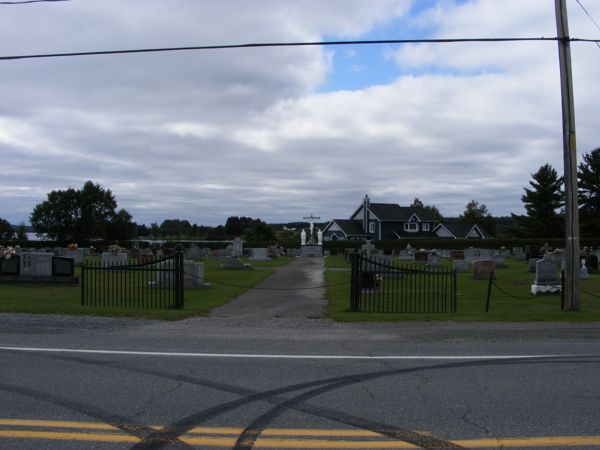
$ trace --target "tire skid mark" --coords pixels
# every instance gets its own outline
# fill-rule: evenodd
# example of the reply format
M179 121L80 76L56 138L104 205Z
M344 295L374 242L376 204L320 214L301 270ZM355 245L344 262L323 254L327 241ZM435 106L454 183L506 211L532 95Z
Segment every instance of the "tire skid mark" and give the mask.
M256 419L246 427L240 435L232 450L249 450L253 449L257 439L272 421L286 412L291 409L297 409L297 406L312 398L331 391L360 382L360 380L350 379L345 379L325 385L298 395L276 406ZM463 448L462 446L428 435L398 428L392 428L387 427L376 432L400 440L404 441L425 449L433 448L437 449L442 448Z
M141 423L137 423L133 419L120 415L107 412L99 408L90 406L86 404L32 389L6 383L0 382L0 390L11 393L32 398L59 406L76 412L98 420L103 423L110 425L128 434L136 437L142 440L150 433L156 430ZM178 443L182 444L187 448L192 448L187 444L178 440Z
M541 364L558 363L575 360L580 363L599 363L596 359L585 361L578 357L560 357L544 359L510 359L466 361L431 365L401 369L393 369L306 382L262 392L257 392L233 386L183 375L176 375L150 369L141 370L122 364L103 361L93 361L77 358L52 355L39 355L47 358L58 359L89 364L95 364L178 380L245 396L239 399L189 415L144 437L141 442L133 446L131 450L156 450L174 442L179 437L209 419L257 401L265 401L276 404L275 408L265 414L261 423L265 428L272 419L291 409L306 412L379 433L415 444L424 448L458 448L453 443L433 438L428 435L403 430L392 427L324 408L302 404L306 399L328 392L357 383L389 376L435 370L470 367L516 364ZM239 438L240 444L249 449L253 448L256 440L264 429L247 427ZM290 399L280 399L278 395L316 387L314 390ZM287 407L281 407L287 403ZM436 442L434 446L429 445Z

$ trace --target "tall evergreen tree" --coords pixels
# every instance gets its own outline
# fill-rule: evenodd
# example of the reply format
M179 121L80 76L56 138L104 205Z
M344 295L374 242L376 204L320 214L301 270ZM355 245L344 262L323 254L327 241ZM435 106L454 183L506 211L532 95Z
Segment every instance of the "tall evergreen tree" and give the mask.
M583 156L583 160L578 167L578 178L581 234L585 236L600 236L600 147Z
M557 171L549 164L545 164L535 173L531 174L533 179L529 183L532 189L524 188L525 192L521 199L527 212L527 216L512 215L518 227L517 234L526 237L550 238L559 237L563 234L564 226L560 211L564 204L564 193L562 189L564 182L563 177L559 177Z

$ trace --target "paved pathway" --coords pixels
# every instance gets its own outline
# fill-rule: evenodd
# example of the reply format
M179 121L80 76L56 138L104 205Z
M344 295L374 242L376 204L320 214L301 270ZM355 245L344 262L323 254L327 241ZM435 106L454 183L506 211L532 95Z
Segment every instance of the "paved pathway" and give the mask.
M260 319L277 317L312 318L322 317L322 311L325 304L323 287L324 283L323 273L324 267L322 258L313 258L305 257L296 259L291 263L277 269L270 277L227 304L212 311L212 317L221 317L251 319Z

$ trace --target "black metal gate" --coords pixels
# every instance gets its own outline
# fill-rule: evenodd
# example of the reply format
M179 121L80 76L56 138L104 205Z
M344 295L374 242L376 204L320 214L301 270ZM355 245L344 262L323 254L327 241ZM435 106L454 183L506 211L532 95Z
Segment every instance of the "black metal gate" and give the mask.
M395 266L391 258L381 257L368 257L355 253L352 257L350 307L352 311L375 312L414 313L433 313L456 312L457 308L456 287L456 272L443 267L427 267L420 265Z
M156 309L181 309L184 305L184 278L183 255L180 251L172 255L162 258L154 258L141 264L135 259L130 259L126 265L109 264L99 261L86 261L81 267L81 304L85 306L93 306L123 308Z

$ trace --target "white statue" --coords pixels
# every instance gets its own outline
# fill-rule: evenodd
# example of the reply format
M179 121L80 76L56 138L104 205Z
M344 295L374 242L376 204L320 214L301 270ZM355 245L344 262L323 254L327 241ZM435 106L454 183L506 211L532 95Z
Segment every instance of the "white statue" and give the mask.
M322 245L323 233L319 227L318 230L317 234L318 240L318 245Z
M302 229L301 234L301 245L305 245L306 243L306 233L304 229Z

